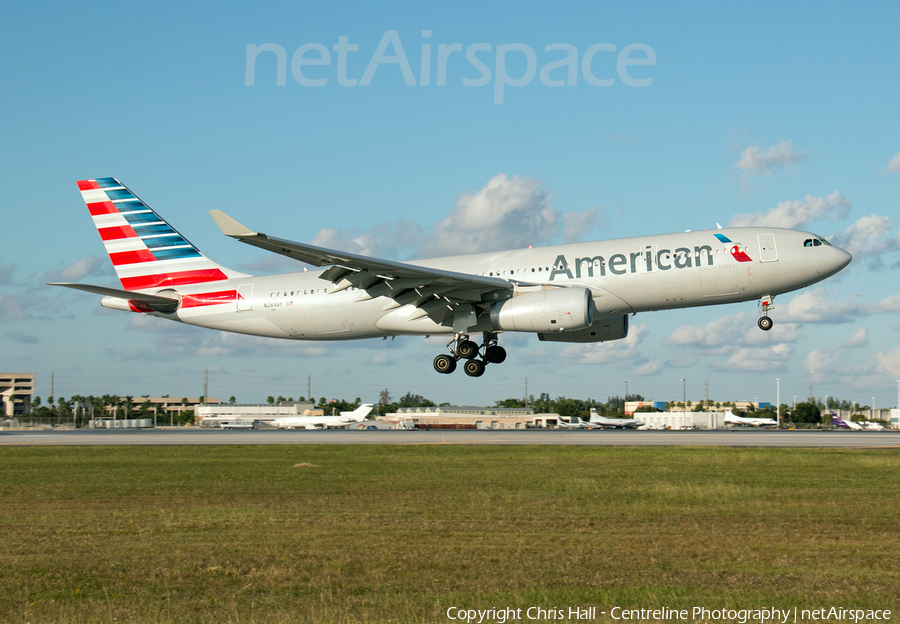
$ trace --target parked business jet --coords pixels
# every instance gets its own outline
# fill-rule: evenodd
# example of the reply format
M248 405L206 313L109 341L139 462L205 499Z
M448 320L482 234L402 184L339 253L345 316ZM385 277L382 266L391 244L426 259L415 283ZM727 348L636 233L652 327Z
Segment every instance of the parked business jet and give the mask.
M741 426L766 427L778 426L777 420L768 418L741 417L733 414L731 408L727 408L725 414L725 424L737 425Z
M724 228L402 262L388 261L276 238L250 229L217 209L209 211L219 228L230 238L325 269L256 277L228 269L210 260L114 177L78 181L79 188L121 282L122 289L71 283L54 284L102 295L101 306L155 316L207 328L261 336L301 340L345 340L407 335L447 335L449 351L434 358L434 368L441 373L452 373L460 361L467 376L482 376L486 365L503 363L507 351L497 343L501 332L535 332L541 341L595 343L626 338L631 313L758 300L761 310L758 327L769 331L774 297L819 282L845 268L852 256L813 233L775 228ZM470 338L481 333L481 345Z
M360 423L366 418L373 408L373 404L364 404L352 411L342 411L340 415L328 416L298 416L277 418L269 423L275 427L287 429L323 429L344 427Z
M595 408L590 408L590 424L600 428L629 429L637 429L645 424L637 419L614 419L606 418L600 415Z

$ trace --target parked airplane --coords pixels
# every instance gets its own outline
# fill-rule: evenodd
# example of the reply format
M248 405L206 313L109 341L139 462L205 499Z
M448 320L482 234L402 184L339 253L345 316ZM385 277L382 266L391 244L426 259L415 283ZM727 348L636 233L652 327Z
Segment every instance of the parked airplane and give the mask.
M364 404L352 411L342 411L340 415L328 416L298 416L278 418L269 423L279 428L290 429L302 428L309 429L323 429L343 427L360 423L366 418L373 408L373 404Z
M768 418L741 417L733 414L731 408L727 408L725 414L725 423L733 425L759 427L765 427L778 426L777 420Z
M561 419L558 422L559 427L567 429L591 429L600 428L600 425L585 421L579 417L573 417L567 422Z
M864 430L863 426L851 420L845 421L841 417L831 412L833 424L836 428L850 429L848 430L859 431Z
M769 331L774 297L819 282L846 267L852 256L809 232L774 228L724 228L402 262L388 261L276 238L252 230L216 209L209 212L223 233L233 239L326 269L256 277L228 269L210 260L114 177L78 181L79 188L121 282L122 289L71 283L54 284L102 295L101 306L161 317L202 327L260 336L301 340L343 340L408 335L447 335L449 351L434 358L434 369L451 374L461 360L467 376L481 377L487 364L503 363L507 351L497 343L501 332L535 332L541 341L595 343L626 338L629 315L640 312L760 300L759 328ZM470 338L481 333L481 346Z
M626 429L637 429L645 424L637 419L614 419L606 418L600 415L595 408L590 408L590 417L589 424L602 428Z

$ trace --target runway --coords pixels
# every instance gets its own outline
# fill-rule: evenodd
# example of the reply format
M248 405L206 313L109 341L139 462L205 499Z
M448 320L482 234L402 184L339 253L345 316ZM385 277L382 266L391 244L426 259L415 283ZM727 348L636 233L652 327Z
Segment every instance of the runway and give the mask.
M439 444L487 445L633 446L797 447L812 448L900 448L900 432L810 431L724 430L720 431L542 430L436 430L429 431L357 430L284 430L229 430L167 427L147 430L81 430L53 431L49 430L0 432L0 446L165 446L188 445L300 445L323 444L353 445L360 444L407 445Z

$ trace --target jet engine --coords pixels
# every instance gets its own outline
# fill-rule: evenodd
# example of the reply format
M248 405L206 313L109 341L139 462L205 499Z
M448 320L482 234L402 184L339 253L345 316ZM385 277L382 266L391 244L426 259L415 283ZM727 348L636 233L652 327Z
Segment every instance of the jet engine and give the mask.
M623 315L618 317L604 318L594 321L589 328L576 331L545 333L539 333L538 336L541 341L548 341L581 343L602 342L621 339L627 337L628 331L628 315Z
M541 290L515 296L510 299L491 306L490 315L491 324L494 330L529 332L565 332L584 329L591 326L594 306L589 289L572 287Z

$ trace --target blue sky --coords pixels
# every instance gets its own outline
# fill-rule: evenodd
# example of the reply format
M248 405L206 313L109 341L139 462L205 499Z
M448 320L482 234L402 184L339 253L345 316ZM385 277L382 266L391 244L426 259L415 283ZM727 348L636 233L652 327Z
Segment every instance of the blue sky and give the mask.
M37 394L47 397L52 370L57 394L200 395L208 368L211 394L250 403L272 395L303 396L311 374L314 396L375 399L381 389L476 406L528 393L604 399L628 389L655 400L681 399L683 377L689 397L723 400L775 400L775 377L781 378L781 402L828 394L879 407L896 406L900 363L898 198L900 194L900 125L897 114L900 5L886 3L852 7L835 4L782 5L572 3L559 8L540 3L371 4L367 3L158 3L139 8L115 3L53 3L8 6L0 29L5 81L0 116L4 233L0 267L0 369L37 373ZM76 179L117 176L216 262L251 273L291 271L291 264L222 236L206 212L217 207L262 232L405 260L427 252L425 243L469 251L511 241L518 245L602 239L756 222L812 230L850 249L856 260L837 278L777 299L772 333L759 332L755 303L637 315L628 340L600 345L551 345L526 336L503 336L510 358L479 379L435 374L430 365L444 341L417 338L349 343L295 343L221 334L100 308L95 297L42 285L55 279L116 286L117 281L75 185ZM338 85L338 39L359 46L347 55L346 78L361 81L377 48L391 30L402 45L416 85L408 86L400 63L379 64L367 87ZM503 88L503 103L495 103L498 45L523 44L535 52L535 73L527 85ZM461 207L484 196L489 183L502 190L490 208L523 225L473 233ZM553 87L541 80L541 68L566 54L544 48L563 43L577 50L576 85ZM319 44L329 51L332 64L299 68L308 79L328 79L323 87L302 86L292 75L290 57L303 44ZM286 85L278 86L274 52L258 56L253 86L246 84L247 45L277 44L287 51ZM618 71L617 56L632 43L651 48L656 64L626 66L628 78L653 81L648 87L629 86ZM492 73L484 86L465 86L481 75L464 54L475 43L491 47L476 54ZM521 46L506 53L506 72L513 82L529 69ZM582 70L583 54L597 43L616 47L595 53L590 72L613 86L592 86ZM446 86L436 86L438 46L457 44L464 50L447 58ZM429 86L420 86L422 45L431 44ZM550 80L569 79L564 66L549 73Z

